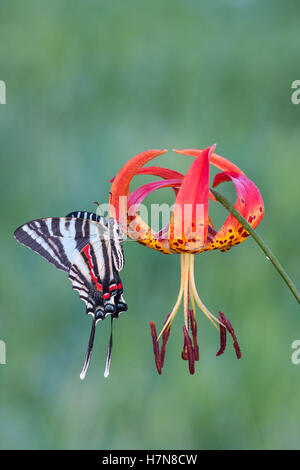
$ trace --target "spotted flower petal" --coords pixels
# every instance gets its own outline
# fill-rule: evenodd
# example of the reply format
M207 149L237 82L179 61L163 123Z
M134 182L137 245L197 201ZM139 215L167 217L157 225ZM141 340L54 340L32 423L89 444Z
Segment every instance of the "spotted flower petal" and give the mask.
M234 172L223 172L216 175L213 183L213 187L217 186L221 183L227 181L231 181L234 183L237 194L237 198L234 207L248 222L255 229L262 219L264 215L264 207L263 200L259 191L255 184L243 174L239 174ZM230 247L238 244L245 240L249 235L237 219L231 214L229 214L225 222L206 248L211 249L219 248L222 251L227 251Z

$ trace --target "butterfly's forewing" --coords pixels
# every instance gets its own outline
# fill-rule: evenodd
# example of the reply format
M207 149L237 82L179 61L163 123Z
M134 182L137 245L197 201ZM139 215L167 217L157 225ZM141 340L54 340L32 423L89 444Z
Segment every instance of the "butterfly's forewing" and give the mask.
M38 219L25 224L18 228L14 234L15 238L21 243L39 254L59 269L68 272L71 266L73 261L82 248L91 240L98 236L97 225L86 219L73 218L69 217L55 217L51 218Z

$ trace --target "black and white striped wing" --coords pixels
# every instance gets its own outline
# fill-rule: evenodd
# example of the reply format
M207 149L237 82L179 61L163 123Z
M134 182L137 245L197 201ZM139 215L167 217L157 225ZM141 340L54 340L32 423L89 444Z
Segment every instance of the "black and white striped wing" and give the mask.
M14 234L15 238L21 243L39 254L59 269L68 272L70 269L74 260L82 248L90 241L99 237L97 227L98 223L92 222L88 219L83 219L68 217L55 217L53 218L38 219L25 224L18 228Z
M87 313L95 314L97 306L103 308L103 285L100 280L100 267L104 269L104 261L102 253L99 250L101 244L97 238L94 242L90 241L87 243L77 255L72 264L69 271L69 278L72 284L72 288L78 292L80 299L84 301L87 309Z
M14 234L17 241L35 251L59 269L68 272L73 289L78 291L80 298L85 302L87 313L93 314L93 320L87 354L80 377L84 379L90 360L96 325L99 320L103 320L107 315L111 315L111 325L114 318L118 317L119 313L127 310L127 305L123 297L123 289L119 274L124 264L124 259L119 225L113 218L107 221L101 216L87 212L72 212L67 216L34 220L19 227ZM108 377L112 345L112 333L111 331L104 376Z

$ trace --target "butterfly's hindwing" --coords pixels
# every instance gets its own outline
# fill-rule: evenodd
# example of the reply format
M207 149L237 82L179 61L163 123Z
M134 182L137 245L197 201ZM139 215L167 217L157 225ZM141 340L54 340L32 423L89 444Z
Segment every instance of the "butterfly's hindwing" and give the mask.
M101 239L89 243L83 248L70 268L69 275L73 289L77 290L81 299L86 303L87 313L95 315L100 319L104 318L108 313L117 316L122 311L127 311L127 306L122 295L123 291L122 284L118 272L115 268L112 260L110 244Z

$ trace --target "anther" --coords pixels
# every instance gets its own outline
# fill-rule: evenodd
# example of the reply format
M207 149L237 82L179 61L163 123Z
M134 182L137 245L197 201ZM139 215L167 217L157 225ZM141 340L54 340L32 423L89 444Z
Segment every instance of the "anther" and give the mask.
M157 340L157 336L155 322L150 322L150 326L152 339L153 345L153 350L155 358L156 367L159 374L160 376L161 374L161 366L159 349L159 345Z
M217 354L217 356L221 355L225 351L226 345L226 330L229 332L232 337L233 341L233 345L236 353L237 358L240 359L242 355L241 356L241 351L233 328L230 322L225 316L223 312L219 311L219 319L223 324L224 325L220 325L220 349Z
M193 342L193 348L195 362L199 360L199 347L197 343L197 325L195 317L194 312L191 308L189 311L190 325L192 334Z
M160 375L161 375L165 357L166 347L170 332L170 325L165 329L162 335L162 345L160 350L159 345L157 338L157 334L156 329L155 322L150 322L150 326L153 345L153 349L155 358L156 367L159 374ZM169 318L170 314L168 314L166 320L163 325L165 325Z
M194 374L195 371L194 366L194 360L195 362L193 347L191 339L189 335L188 331L185 326L183 326L184 340L184 344L186 347L187 354L188 358L189 366L189 370L191 375Z

